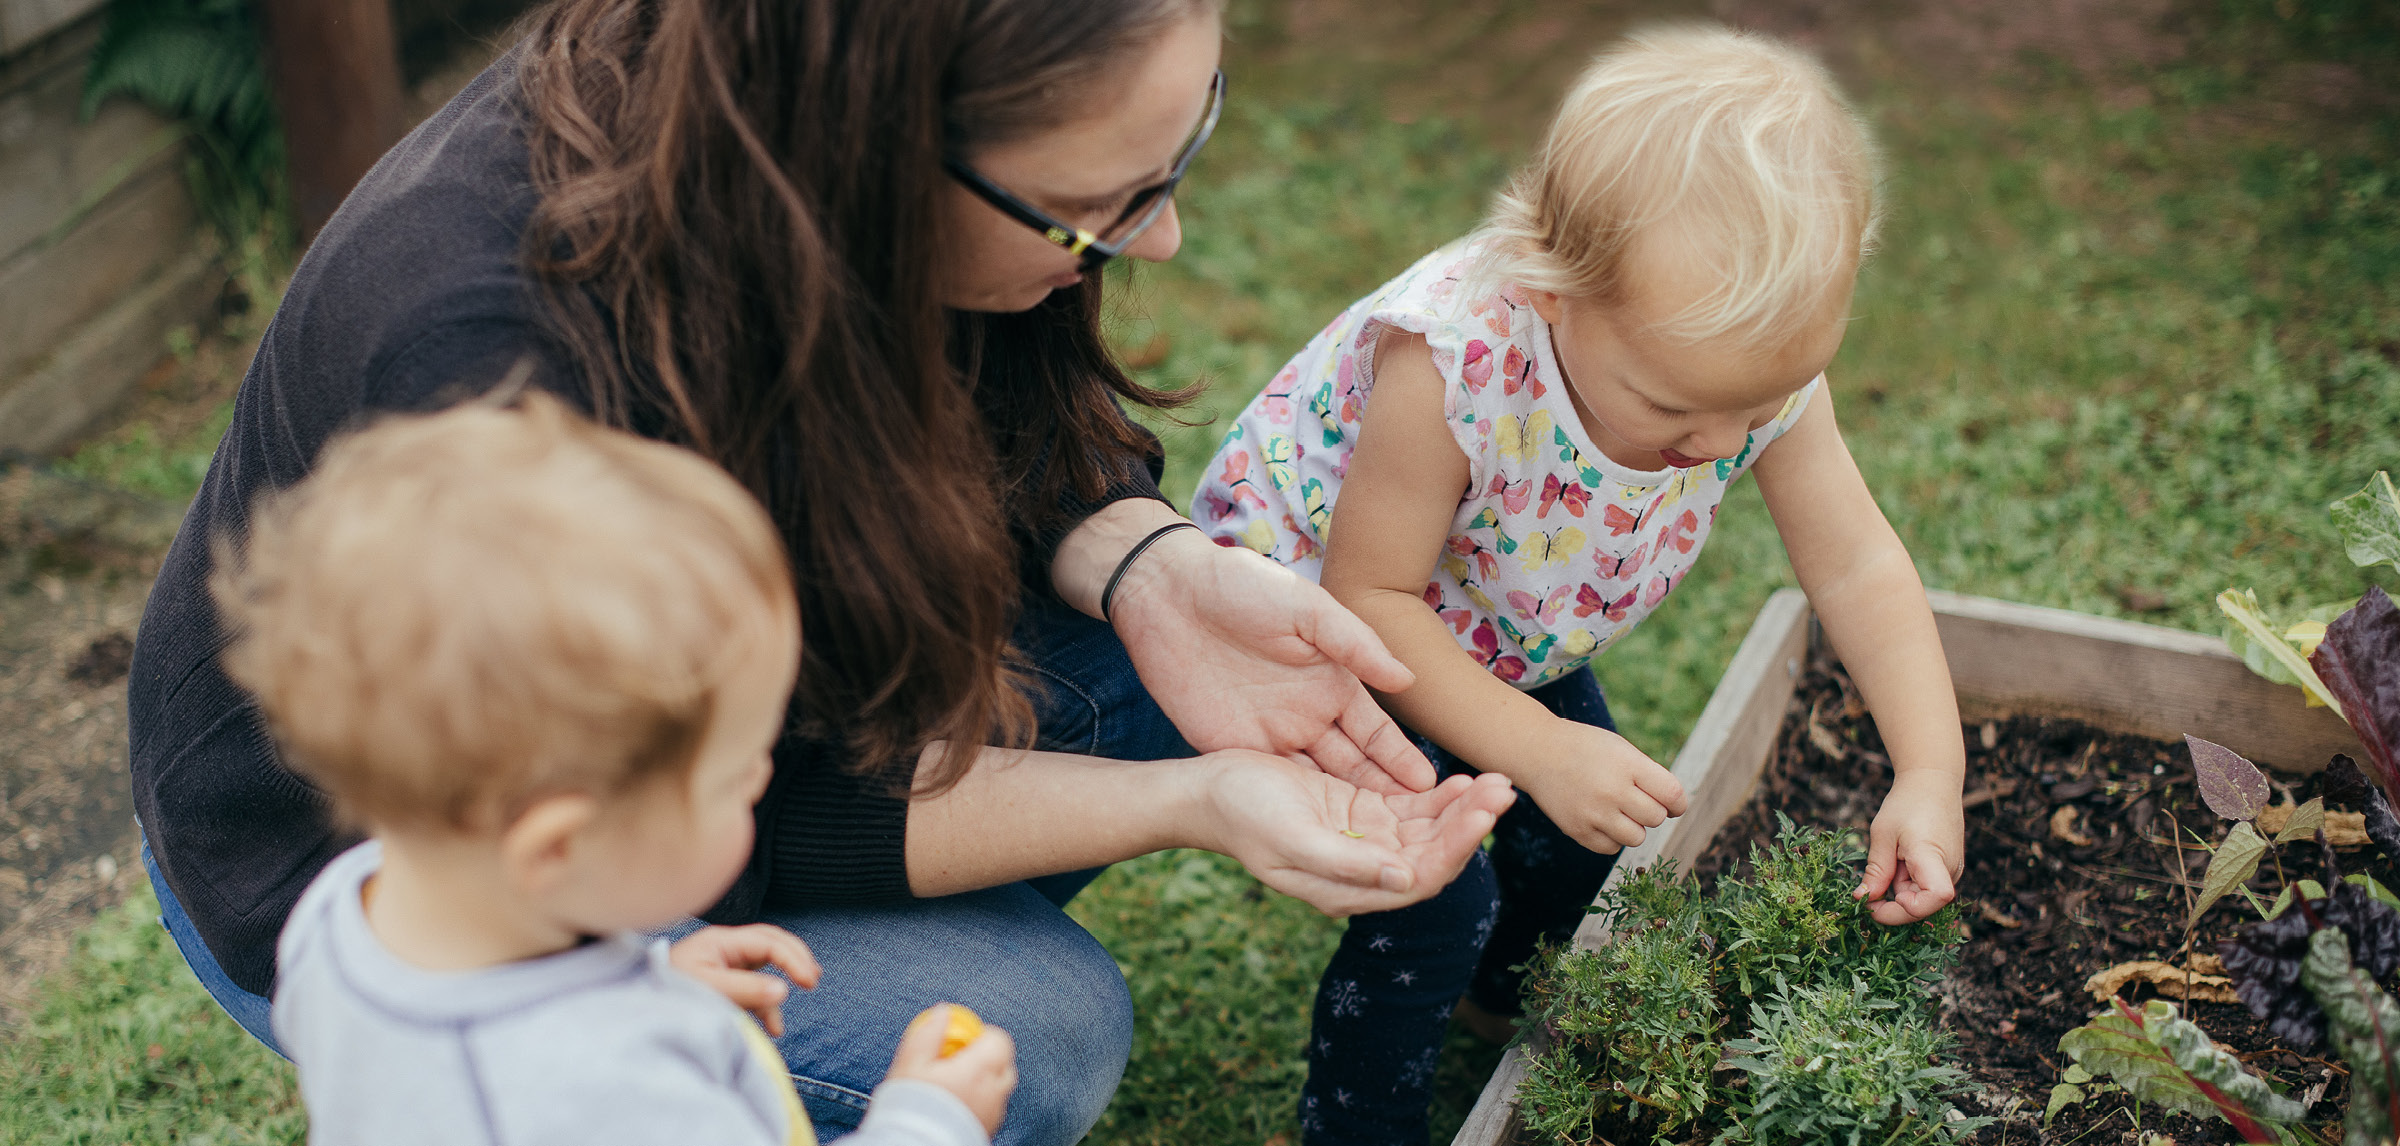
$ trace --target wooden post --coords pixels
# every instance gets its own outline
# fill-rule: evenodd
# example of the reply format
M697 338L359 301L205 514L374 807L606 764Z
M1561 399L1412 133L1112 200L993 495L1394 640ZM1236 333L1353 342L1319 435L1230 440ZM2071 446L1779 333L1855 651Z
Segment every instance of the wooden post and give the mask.
M303 243L311 240L357 182L404 131L395 29L388 0L257 0L265 31L269 67L285 134L291 192Z

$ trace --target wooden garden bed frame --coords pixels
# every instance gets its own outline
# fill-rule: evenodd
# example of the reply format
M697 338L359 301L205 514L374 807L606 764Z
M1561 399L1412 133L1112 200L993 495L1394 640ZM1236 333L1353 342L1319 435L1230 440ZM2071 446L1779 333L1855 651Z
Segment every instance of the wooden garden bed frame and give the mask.
M1942 592L1928 592L1965 720L2020 714L2058 714L2114 731L2171 740L2187 733L2217 741L2259 762L2289 772L2315 772L2337 752L2361 754L2349 726L2325 709L2304 707L2299 690L2258 678L2215 637L2085 614ZM1767 601L1671 767L1690 792L1690 810L1626 853L1609 882L1665 857L1688 871L1728 819L1747 803L1774 747L1791 696L1820 638L1803 592L1784 588ZM1451 1146L1510 1146L1518 1132L1515 1093L1526 1072L1529 1048L1511 1046ZM1595 915L1575 935L1577 947L1595 948L1607 939L1602 917Z

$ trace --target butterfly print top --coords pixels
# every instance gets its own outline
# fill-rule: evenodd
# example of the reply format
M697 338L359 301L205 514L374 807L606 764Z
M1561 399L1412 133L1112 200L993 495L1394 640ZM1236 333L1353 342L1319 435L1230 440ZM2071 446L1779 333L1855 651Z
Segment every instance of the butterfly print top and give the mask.
M1190 515L1221 544L1248 547L1316 579L1340 490L1371 387L1376 341L1389 326L1423 335L1445 386L1444 412L1453 440L1468 460L1470 480L1423 598L1477 660L1502 679L1527 690L1577 670L1655 609L1693 566L1727 490L1800 415L1823 379L1801 388L1736 456L1685 469L1634 470L1612 461L1591 443L1568 397L1547 327L1515 287L1471 289L1477 249L1470 238L1439 249L1340 315L1274 376L1233 425L1196 491Z

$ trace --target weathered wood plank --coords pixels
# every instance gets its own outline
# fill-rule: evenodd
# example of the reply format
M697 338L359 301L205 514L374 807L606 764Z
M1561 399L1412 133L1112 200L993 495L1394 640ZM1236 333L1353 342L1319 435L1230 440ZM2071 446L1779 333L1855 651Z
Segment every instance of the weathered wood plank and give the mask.
M1726 820L1746 802L1771 749L1785 706L1805 665L1810 613L1804 593L1793 588L1776 592L1760 612L1671 767L1684 783L1690 800L1688 814L1648 833L1643 843L1622 855L1610 882L1667 854L1687 868ZM1530 1064L1526 1046L1512 1046L1453 1141L1453 1146L1501 1146L1511 1140L1518 1119L1514 1095ZM1589 915L1573 939L1578 947L1593 948L1606 940L1605 919Z
M1520 1043L1510 1047L1452 1141L1452 1146L1500 1146L1513 1140L1517 1126L1516 1091L1528 1072L1531 1054L1527 1044Z
M2005 713L2039 713L2077 718L2108 729L2173 741L2187 733L2217 741L2259 762L2289 771L2316 772L2338 751L2358 756L2362 749L2346 724L2328 710L2305 708L2298 689L2257 678L2214 637L2133 622L1945 592L1931 592L1931 600L1961 705L1972 716Z
M98 10L106 0L0 0L0 57L13 55L45 37Z
M1688 871L1724 822L1746 803L1772 747L1787 702L1805 665L1811 611L1803 592L1786 588L1769 597L1670 768L1687 788L1688 813L1647 834L1644 842L1621 856L1615 873L1637 871L1664 856ZM1576 945L1590 949L1605 941L1604 918L1589 915L1575 937Z

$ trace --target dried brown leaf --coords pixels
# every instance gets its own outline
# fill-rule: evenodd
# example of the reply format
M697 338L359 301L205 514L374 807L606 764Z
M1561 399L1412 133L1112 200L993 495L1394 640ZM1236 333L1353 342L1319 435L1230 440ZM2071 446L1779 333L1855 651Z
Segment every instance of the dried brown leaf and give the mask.
M2321 825L2331 844L2337 849L2350 850L2365 847L2371 842L2365 828L2363 812L2322 812L2323 819ZM2275 805L2261 810L2255 822L2260 831L2273 837L2278 842L2289 842L2283 837L2291 830L2290 823L2295 810L2292 805ZM2321 800L2312 799L2310 803L2322 808ZM2311 838L2305 835L2292 838Z
M2160 995L2176 999L2218 1003L2237 1003L2239 999L2230 978L2221 974L2203 973L2198 967L2180 968L2168 963L2144 960L2121 963L2095 973L2087 979L2084 988L2097 1001L2105 1003L2133 982L2149 983ZM2213 964L2221 971L2221 961Z
M2052 838L2076 847L2092 847L2099 841L2081 832L2076 826L2077 808L2072 804L2059 806L2053 813L2049 821L2049 833Z

